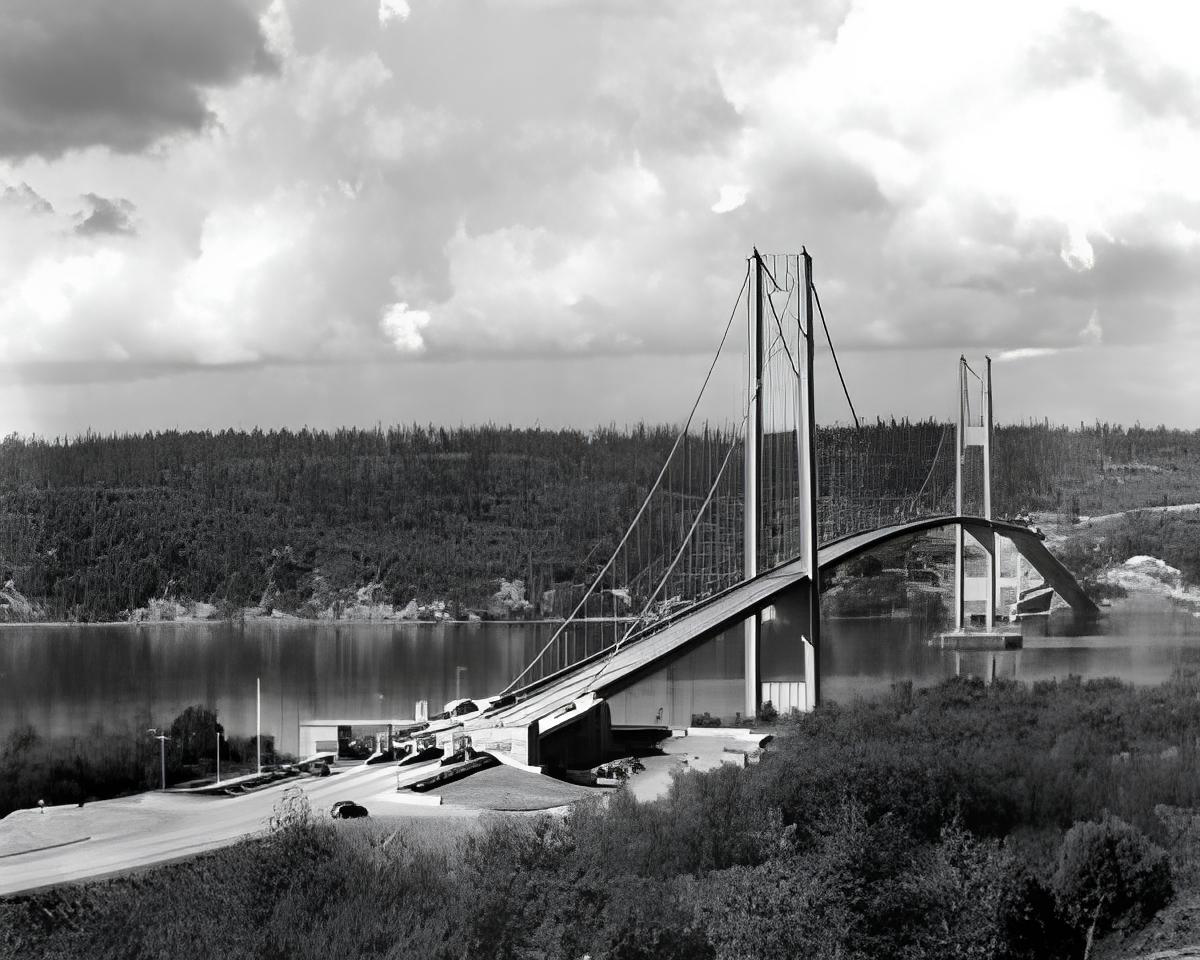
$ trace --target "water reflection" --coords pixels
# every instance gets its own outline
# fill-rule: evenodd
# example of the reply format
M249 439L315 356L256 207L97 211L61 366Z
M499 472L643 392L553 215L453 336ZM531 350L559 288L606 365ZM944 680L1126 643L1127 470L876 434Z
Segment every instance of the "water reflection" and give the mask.
M1030 619L1022 623L1023 649L996 652L943 650L926 642L931 629L917 621L857 620L828 620L824 627L823 696L845 702L859 696L873 696L888 690L896 680L911 680L918 685L929 684L954 675L993 676L1029 682L1077 675L1087 678L1115 676L1139 685L1161 683L1179 669L1200 669L1200 620L1188 609L1157 599L1137 599L1115 603L1099 621L1080 620L1064 609L1048 617Z
M84 735L98 722L108 730L137 732L166 724L189 704L200 703L216 708L230 735L254 732L256 676L263 679L263 732L276 735L283 751L297 750L299 723L315 719L405 719L413 717L415 701L424 699L436 707L455 696L494 692L518 672L550 635L554 625L526 623L335 625L294 623L67 626L12 626L0 628L0 737L25 722L50 735ZM926 685L957 673L1031 680L1069 676L1118 676L1138 684L1160 683L1179 668L1200 668L1200 617L1164 601L1122 601L1097 624L1080 626L1068 615L1024 623L1025 645L1020 651L958 652L928 645L929 626L910 619L827 620L824 627L823 695L842 702L887 691L899 679Z

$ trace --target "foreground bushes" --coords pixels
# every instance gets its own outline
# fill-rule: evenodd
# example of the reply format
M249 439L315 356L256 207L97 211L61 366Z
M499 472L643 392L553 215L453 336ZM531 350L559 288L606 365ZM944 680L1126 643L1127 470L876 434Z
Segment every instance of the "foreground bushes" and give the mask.
M901 688L882 702L824 709L789 728L758 767L679 775L664 800L646 805L619 791L607 805L581 805L564 819L492 818L462 837L445 837L446 825L391 821L334 824L311 817L298 797L280 808L275 831L262 840L135 876L0 903L0 955L119 957L608 957L1014 958L1083 957L1096 937L1122 935L1145 923L1172 895L1171 852L1178 879L1198 876L1192 850L1166 829L1155 805L1187 806L1200 787L1195 746L1200 733L1200 684L1185 678L1142 692L1111 682L1021 686L953 681L927 692Z
M1101 822L1078 823L1067 833L1061 848L1053 885L1066 914L1077 927L1087 926L1090 936L1097 931L1102 933L1118 926L1139 926L1169 901L1172 890L1169 864L1165 852L1153 844L1135 828L1117 818L1105 817Z

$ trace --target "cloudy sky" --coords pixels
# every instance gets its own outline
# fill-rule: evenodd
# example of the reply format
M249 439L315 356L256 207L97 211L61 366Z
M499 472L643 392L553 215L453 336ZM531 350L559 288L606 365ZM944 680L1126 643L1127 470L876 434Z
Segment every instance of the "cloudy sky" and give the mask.
M49 434L158 428L490 421L582 425L682 418L727 316L750 248L791 252L806 244L849 384L861 413L949 416L958 354L995 358L997 416L1200 425L1200 66L1184 4L1012 2L651 2L643 0L204 0L0 0L0 431ZM822 421L848 417L824 355L818 397Z

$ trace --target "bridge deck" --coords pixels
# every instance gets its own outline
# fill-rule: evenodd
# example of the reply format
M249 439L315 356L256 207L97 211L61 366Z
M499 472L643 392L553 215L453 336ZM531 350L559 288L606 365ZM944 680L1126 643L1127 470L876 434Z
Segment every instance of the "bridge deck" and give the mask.
M630 639L613 654L611 648L518 692L518 702L472 722L469 727L526 726L562 709L590 691L600 697L621 687L632 674L644 672L648 666L667 659L688 646L721 633L772 603L776 597L805 580L807 574L800 559L776 567L703 601ZM886 541L961 522L975 529L989 528L1000 534L1020 534L1025 541L1039 537L1027 527L1002 521L987 521L977 517L950 516L933 518L882 528L846 537L819 548L818 565L824 570Z

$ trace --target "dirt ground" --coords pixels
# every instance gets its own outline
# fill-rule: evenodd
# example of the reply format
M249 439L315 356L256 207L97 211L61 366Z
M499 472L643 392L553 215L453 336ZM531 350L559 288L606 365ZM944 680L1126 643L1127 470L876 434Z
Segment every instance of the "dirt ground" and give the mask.
M649 801L666 795L674 773L690 770L706 771L724 764L745 765L747 753L756 749L764 738L763 734L723 734L696 734L689 736L673 737L661 744L662 755L641 758L645 770L630 778L627 787L638 800Z
M578 786L539 774L525 772L506 766L490 768L430 792L441 796L444 805L494 811L529 811L546 810L566 805L581 799L603 795L611 791L604 788Z

